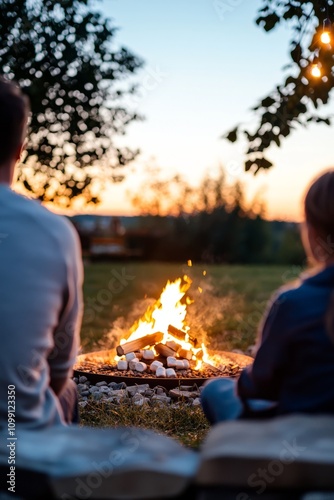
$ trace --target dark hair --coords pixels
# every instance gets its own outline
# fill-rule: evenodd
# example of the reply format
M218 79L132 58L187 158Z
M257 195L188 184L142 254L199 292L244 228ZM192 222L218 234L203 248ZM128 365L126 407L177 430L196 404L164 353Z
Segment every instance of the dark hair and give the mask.
M313 226L319 236L319 241L324 251L324 255L330 256L334 256L334 168L323 174L314 181L307 192L305 199L305 216L308 223ZM326 314L325 323L329 335L334 344L334 289L332 295Z
M313 182L308 191L305 198L305 211L306 221L312 225L316 229L320 236L334 237L334 168L324 173Z
M25 96L17 85L0 77L0 166L5 162L11 159L22 141L30 109L28 98Z

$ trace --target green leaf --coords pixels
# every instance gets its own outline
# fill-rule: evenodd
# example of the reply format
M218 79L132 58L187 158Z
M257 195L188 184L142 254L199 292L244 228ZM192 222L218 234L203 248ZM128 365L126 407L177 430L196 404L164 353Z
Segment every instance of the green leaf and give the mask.
M290 53L291 57L294 62L298 63L300 59L302 54L302 50L300 44L296 44L296 45L292 51Z
M276 13L272 13L264 18L264 28L267 32L272 30L280 21L280 18Z
M233 143L236 142L238 133L238 127L236 127L236 128L232 130L225 136L227 140Z
M253 166L254 162L250 160L249 160L245 162L245 170L246 172L251 170L252 166Z
M267 108L271 106L276 103L276 100L273 98L269 96L267 97L266 98L262 100L261 104L262 106Z

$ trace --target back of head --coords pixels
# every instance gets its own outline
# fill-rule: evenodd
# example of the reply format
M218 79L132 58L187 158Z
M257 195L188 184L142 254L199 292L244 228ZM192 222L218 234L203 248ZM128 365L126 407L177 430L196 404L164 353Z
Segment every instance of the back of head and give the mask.
M334 244L334 169L331 169L318 177L311 185L305 197L305 215L307 223L311 225L316 231L320 237L325 239L325 241L332 239Z
M1 78L0 79L0 166L12 159L13 159L17 151L24 139L29 112L29 103L27 98L16 85Z
M312 226L317 235L319 246L322 252L318 254L330 263L334 263L334 169L331 169L318 177L312 184L307 193L305 200L305 212L306 222ZM333 292L327 310L325 320L327 332L334 344L334 282L333 284Z

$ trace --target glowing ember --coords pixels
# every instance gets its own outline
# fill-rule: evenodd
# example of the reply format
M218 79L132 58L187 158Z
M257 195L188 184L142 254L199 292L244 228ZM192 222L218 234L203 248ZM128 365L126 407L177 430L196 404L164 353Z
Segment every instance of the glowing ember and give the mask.
M134 324L130 331L129 337L120 341L119 354L124 354L124 347L129 347L129 342L131 346L140 344L140 339L144 339L148 335L160 335L161 341L156 345L151 346L156 356L162 355L166 357L175 355L178 359L187 359L192 361L195 370L201 369L203 362L208 363L210 362L204 343L199 348L197 340L190 333L190 327L186 324L187 306L193 302L190 298L185 296L191 285L192 281L188 276L184 276L183 279L179 278L173 282L168 281L158 300L151 306L147 310L142 318ZM115 361L119 361L122 357L116 356ZM202 289L198 286L198 290L202 293ZM191 265L190 260L187 265Z

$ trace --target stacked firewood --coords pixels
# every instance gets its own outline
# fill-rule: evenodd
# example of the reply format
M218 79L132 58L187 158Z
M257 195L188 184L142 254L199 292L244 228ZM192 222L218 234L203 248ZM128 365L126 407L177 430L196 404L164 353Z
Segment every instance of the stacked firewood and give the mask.
M117 369L121 371L132 370L140 373L145 372L150 372L158 377L176 377L176 370L186 370L196 365L196 362L202 359L203 355L203 351L197 347L197 339L192 337L185 332L169 324L168 329L169 336L175 339L163 342L165 335L160 332L147 335L131 341L126 342L116 348L117 355L121 358L117 362ZM188 348L184 348L178 341L187 342Z

